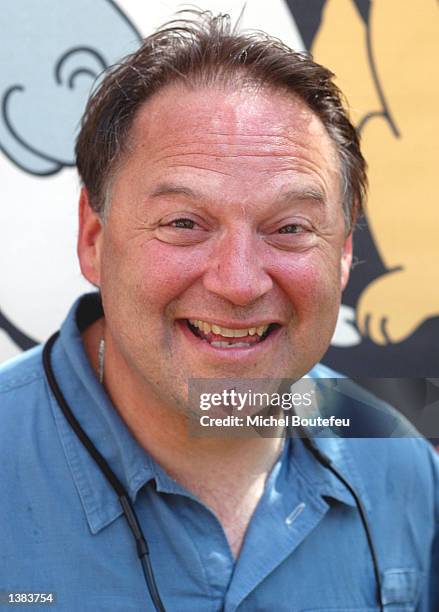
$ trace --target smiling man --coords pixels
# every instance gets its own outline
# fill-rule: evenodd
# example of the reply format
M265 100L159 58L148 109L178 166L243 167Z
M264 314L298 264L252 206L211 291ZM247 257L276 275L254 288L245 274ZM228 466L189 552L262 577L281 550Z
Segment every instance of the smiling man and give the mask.
M359 143L329 71L264 34L236 34L227 18L201 14L169 25L145 40L141 49L110 72L90 100L77 143L77 163L82 182L78 252L83 274L100 292L82 297L73 307L59 335L43 351L37 349L4 367L0 376L2 444L7 462L1 514L3 525L1 584L10 593L54 593L59 609L213 611L368 609L435 610L434 575L438 559L434 545L438 514L438 463L427 443L416 436L399 440L303 439L294 431L273 436L191 436L188 430L188 387L191 379L300 379L312 370L312 376L332 375L318 364L330 342L352 259L352 229L363 203L366 179ZM138 561L130 527L137 541Z

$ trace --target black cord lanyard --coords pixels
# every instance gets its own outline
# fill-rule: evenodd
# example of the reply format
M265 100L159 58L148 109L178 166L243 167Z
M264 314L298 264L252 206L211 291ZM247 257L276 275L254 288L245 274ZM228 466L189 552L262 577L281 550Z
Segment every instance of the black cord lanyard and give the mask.
M149 554L149 549L135 512L125 488L80 425L70 408L56 380L50 359L51 350L60 333L57 332L49 338L44 347L42 356L44 369L49 385L62 412L75 433L85 448L96 463L117 495L127 521L135 540L138 554L149 593L157 612L166 612L161 600L155 580ZM355 501L366 536L372 560L377 590L377 599L380 611L384 611L382 599L381 580L377 556L367 519L366 513L360 498L354 489L338 470L334 467L330 459L317 448L307 434L306 430L301 427L301 436L305 445L319 463L331 471L342 484L349 490Z
M72 412L56 380L50 361L51 350L59 334L57 331L47 342L43 350L43 365L48 382L60 408L76 435L98 466L117 495L123 511L136 543L137 551L151 599L157 612L166 612L161 600L155 580L149 554L149 549L135 512L125 488L111 469L107 462L99 452L81 426Z
M366 536L368 545L370 552L373 566L377 592L376 597L381 612L383 612L384 608L382 598L382 587L378 561L376 552L367 518L366 512L362 502L359 496L355 490L339 471L333 465L330 459L318 449L308 435L304 428L301 428L302 439L305 445L313 455L322 465L333 473L342 484L346 487L353 497L357 507Z

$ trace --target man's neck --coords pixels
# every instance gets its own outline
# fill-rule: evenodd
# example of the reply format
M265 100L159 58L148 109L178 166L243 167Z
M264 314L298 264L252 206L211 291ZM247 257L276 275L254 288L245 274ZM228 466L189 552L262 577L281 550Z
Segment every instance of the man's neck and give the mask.
M282 438L264 438L257 435L245 437L226 437L190 436L187 416L182 411L163 404L155 395L130 380L130 372L121 372L122 365L113 359L111 352L107 352L105 359L105 387L120 415L138 442L164 469L174 479L186 488L215 513L226 533L233 553L237 556L249 521L263 492L267 477L280 453L283 442ZM98 348L103 329L102 321L97 321L83 332L84 345L90 361L96 373L98 369Z

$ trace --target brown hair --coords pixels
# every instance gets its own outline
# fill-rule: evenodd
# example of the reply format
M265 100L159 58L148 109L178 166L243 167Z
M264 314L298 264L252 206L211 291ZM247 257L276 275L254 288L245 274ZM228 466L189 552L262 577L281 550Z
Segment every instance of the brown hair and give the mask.
M349 230L363 208L367 185L366 164L360 150L358 137L344 106L342 94L333 81L333 73L313 61L309 55L294 51L279 40L262 32L238 33L228 15L213 16L209 11L185 10L180 20L170 22L148 37L137 51L112 67L87 104L76 145L77 166L82 180L88 191L92 207L98 213L103 214L109 180L125 149L136 112L155 92L174 82L183 82L190 86L232 85L238 87L247 83L274 88L293 93L305 102L321 120L338 151L340 162L343 203L346 225Z

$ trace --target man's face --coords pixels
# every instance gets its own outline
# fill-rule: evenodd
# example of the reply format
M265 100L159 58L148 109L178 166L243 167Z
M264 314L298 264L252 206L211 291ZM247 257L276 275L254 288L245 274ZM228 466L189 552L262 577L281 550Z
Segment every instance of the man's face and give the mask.
M139 110L132 128L131 146L113 182L108 218L97 234L93 253L80 247L81 264L90 280L100 286L106 317L107 349L133 384L170 405L185 405L189 378L299 378L320 359L329 344L335 326L342 289L347 281L351 255L351 240L346 239L340 192L339 165L335 149L320 120L297 98L277 92L189 90L176 86L160 91ZM90 212L81 231L94 215Z

